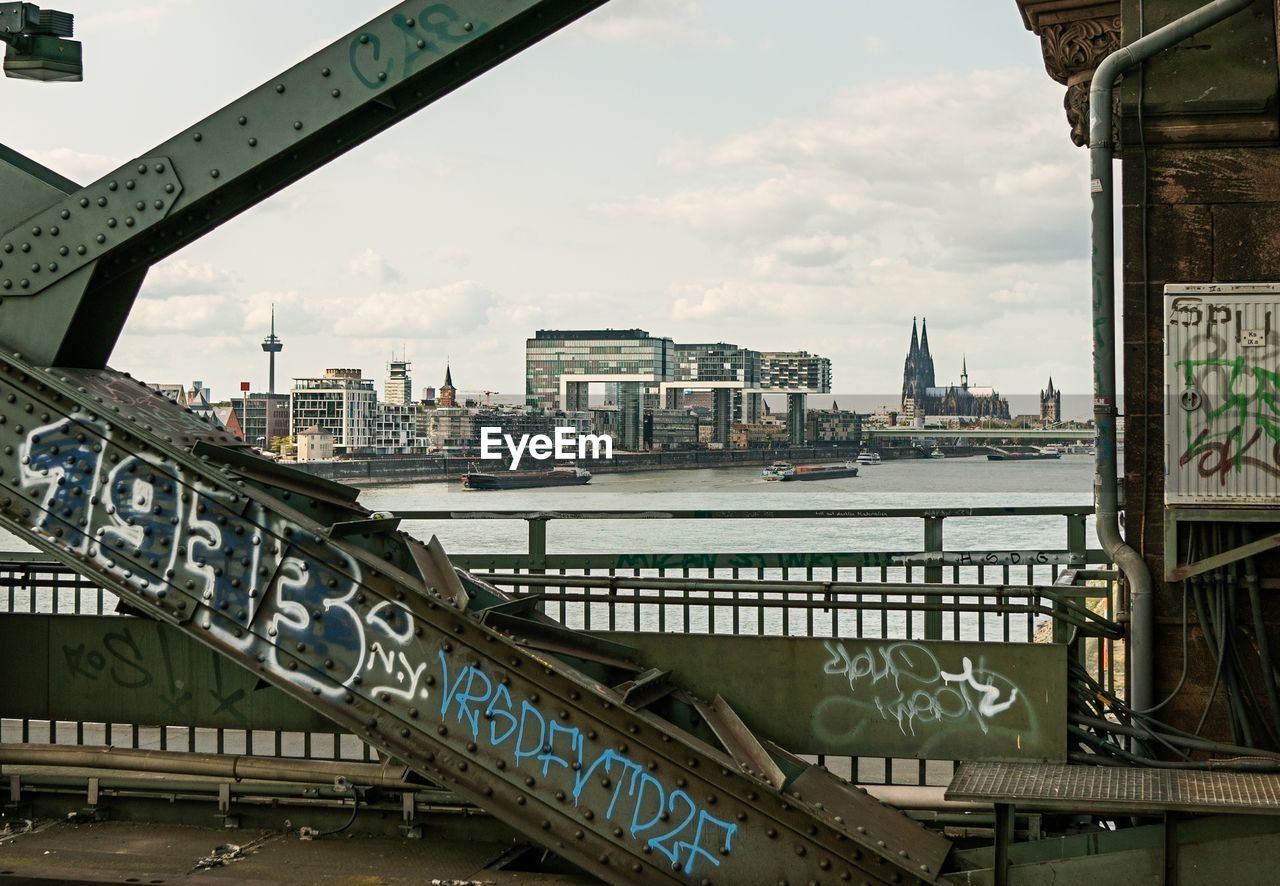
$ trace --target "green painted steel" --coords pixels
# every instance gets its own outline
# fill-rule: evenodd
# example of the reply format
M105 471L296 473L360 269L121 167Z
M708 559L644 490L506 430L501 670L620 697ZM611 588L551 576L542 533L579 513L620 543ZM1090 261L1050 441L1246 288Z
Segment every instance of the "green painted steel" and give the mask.
M549 571L586 569L615 571L652 570L830 570L848 568L876 569L909 566L963 567L972 566L1084 566L1087 555L1065 550L1027 550L1023 551L980 551L946 552L936 558L922 552L654 552L620 554L614 553L550 553L535 557L524 554L464 553L453 558L460 565L470 569L524 569Z
M169 626L152 620L111 616L11 615L0 618L0 669L5 685L0 716L25 719L233 729L331 732L333 722L261 680L255 674Z
M679 683L704 699L724 695L753 732L797 753L931 759L1065 761L1066 711L1057 701L1066 690L1065 647L1044 645L618 633L597 634L640 650L645 665L673 672ZM332 722L170 626L148 620L107 616L24 615L0 618L0 669L8 683L0 715L15 718L259 730L331 731ZM750 668L722 665L750 661Z
M130 607L172 625L329 718L333 723L487 810L530 838L609 880L623 871L655 881L738 883L758 878L804 882L844 874L879 882L900 879L934 882L950 848L948 842L857 793L838 786L817 803L790 783L780 787L746 771L703 729L683 730L653 711L634 709L615 688L638 666L575 632L523 612L483 613L508 601L470 578L471 612L426 582L431 557L424 546L303 475L221 452L234 441L163 397L110 370L42 370L11 355L0 356L0 524L123 599ZM573 661L596 662L584 672Z
M0 209L0 344L23 353L41 365L104 367L149 266L602 4L605 0L453 0L452 4L410 0L396 6L206 118L84 188L20 211Z
M805 754L881 756L899 758L1064 762L1066 758L1066 720L1067 646L1046 644L1003 644L931 641L611 633L607 636L641 650L647 665L668 671L693 693L709 699L719 694L734 700L734 710L756 735Z

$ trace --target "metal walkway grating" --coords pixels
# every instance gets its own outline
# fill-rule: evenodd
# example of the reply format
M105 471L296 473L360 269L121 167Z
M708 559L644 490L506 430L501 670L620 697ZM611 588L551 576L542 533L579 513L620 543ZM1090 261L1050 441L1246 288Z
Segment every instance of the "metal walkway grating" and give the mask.
M1047 809L1151 812L1178 811L1203 811L1260 814L1280 814L1280 774L1213 772L1049 764L963 763L958 768L946 793L946 799L981 801Z

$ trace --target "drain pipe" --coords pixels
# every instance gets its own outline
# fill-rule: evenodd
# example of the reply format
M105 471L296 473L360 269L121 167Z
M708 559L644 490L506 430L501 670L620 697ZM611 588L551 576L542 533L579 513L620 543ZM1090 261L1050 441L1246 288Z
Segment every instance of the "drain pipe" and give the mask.
M1097 439L1095 477L1096 532L1103 549L1124 574L1130 588L1130 706L1141 713L1154 706L1154 593L1151 575L1141 555L1124 540L1119 524L1116 436L1116 380L1114 247L1112 166L1114 151L1112 128L1112 93L1116 79L1125 70L1250 6L1253 0L1216 0L1112 53L1096 68L1090 88L1089 117L1092 211L1092 311L1094 335L1094 411Z

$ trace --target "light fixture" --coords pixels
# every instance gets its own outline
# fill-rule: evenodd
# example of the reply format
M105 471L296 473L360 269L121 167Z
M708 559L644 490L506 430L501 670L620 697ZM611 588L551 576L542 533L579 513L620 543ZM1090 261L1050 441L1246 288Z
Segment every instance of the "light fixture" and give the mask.
M0 42L7 43L3 65L6 77L48 82L67 81L81 81L83 73L81 43L71 39L75 20L72 14L54 10L42 10L33 3L0 3Z

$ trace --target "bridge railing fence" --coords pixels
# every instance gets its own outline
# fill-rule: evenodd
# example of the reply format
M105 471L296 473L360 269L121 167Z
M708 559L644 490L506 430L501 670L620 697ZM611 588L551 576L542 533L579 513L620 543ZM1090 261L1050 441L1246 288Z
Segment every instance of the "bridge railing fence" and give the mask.
M1123 651L1116 624L1116 580L1101 551L1086 547L1087 506L1064 507L851 511L548 512L410 511L396 514L407 521L512 520L527 523L527 549L518 553L453 553L452 562L512 594L539 594L542 611L567 626L601 632L669 632L740 636L963 640L1005 643L1072 642L1072 653L1101 684L1123 695ZM547 527L554 521L615 521L639 519L702 520L829 520L888 519L919 523L919 546L906 544L898 551L651 553L562 553L547 550ZM6 718L0 694L0 741L90 744L226 753L356 760L376 760L376 753L356 736L320 732L125 723L56 722ZM116 596L41 554L0 554L0 613L111 616L119 615ZM945 521L966 518L1013 519L1030 516L1062 518L1062 543L1025 550L959 551L945 547ZM945 778L951 762L855 757L824 761L839 773L866 781L931 784Z

